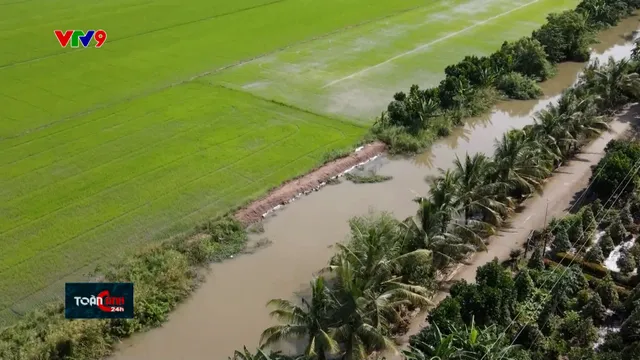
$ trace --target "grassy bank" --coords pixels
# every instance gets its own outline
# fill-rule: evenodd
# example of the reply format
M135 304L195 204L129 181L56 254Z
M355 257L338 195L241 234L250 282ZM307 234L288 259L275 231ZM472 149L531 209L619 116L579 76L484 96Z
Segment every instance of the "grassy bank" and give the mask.
M240 223L231 219L224 219L203 225L190 234L172 239L159 244L150 245L140 250L134 255L116 264L99 270L106 282L133 282L135 286L135 318L131 320L118 319L110 320L66 320L63 313L64 309L62 303L52 304L29 313L15 325L0 331L0 358L8 360L27 359L98 359L111 353L114 345L121 339L159 325L166 321L169 313L198 287L202 269L211 262L223 260L244 250L247 239L247 233Z

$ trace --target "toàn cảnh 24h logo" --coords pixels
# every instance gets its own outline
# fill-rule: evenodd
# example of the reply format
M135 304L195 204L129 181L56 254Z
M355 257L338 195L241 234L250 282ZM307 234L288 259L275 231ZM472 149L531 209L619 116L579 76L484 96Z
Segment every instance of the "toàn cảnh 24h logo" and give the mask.
M134 299L133 294L133 283L65 283L65 318L70 319L113 318L133 318L133 303Z
M106 31L99 29L101 30L88 30L85 32L81 30L67 30L63 32L62 30L54 30L54 34L56 37L60 45L64 48L70 43L71 48L79 48L81 45L86 48L93 38L96 42L95 47L100 48L105 42L107 38L107 35Z

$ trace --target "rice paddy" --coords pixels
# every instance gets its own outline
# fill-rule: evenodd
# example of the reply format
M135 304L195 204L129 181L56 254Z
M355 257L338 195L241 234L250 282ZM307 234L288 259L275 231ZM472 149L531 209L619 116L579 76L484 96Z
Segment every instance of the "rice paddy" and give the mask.
M325 152L353 144L396 91L407 89L413 83L431 86L441 79L443 68L469 54L488 54L504 41L526 35L543 22L547 13L574 7L578 0L406 0L395 2L376 0L240 0L229 2L197 0L177 6L175 1L114 0L107 2L25 0L0 2L0 142L0 324L10 321L39 303L60 296L64 281L82 279L97 263L117 257L143 243L181 232L204 220L217 216L320 163ZM56 29L99 29L107 30L108 38L102 48L61 48L52 33Z

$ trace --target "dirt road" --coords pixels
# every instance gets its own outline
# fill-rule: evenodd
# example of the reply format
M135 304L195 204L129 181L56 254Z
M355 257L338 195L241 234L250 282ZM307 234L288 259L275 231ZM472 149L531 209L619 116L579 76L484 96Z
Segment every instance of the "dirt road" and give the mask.
M540 229L545 225L545 211L547 223L554 217L560 217L569 211L578 193L588 185L592 173L591 167L597 164L604 155L604 149L610 140L620 138L630 127L632 121L638 121L638 104L622 114L615 120L610 123L611 129L583 148L581 152L577 157L555 171L553 175L547 182L541 195L534 196L523 203L524 207L522 211L511 218L511 224L510 228L489 239L488 251L477 253L470 259L470 265L461 266L450 281L463 280L474 283L477 268L497 258L501 261L508 260L511 250L522 248L531 230ZM408 333L403 337L402 342L407 342L410 336L421 330L426 325L422 313L412 324ZM443 290L435 296L434 302L438 303L448 296L448 292Z

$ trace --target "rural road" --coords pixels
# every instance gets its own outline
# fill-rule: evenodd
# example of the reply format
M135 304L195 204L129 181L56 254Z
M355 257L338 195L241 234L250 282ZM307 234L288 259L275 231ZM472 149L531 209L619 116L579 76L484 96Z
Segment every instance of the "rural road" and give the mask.
M524 209L510 219L511 226L508 230L503 231L489 239L488 252L478 252L469 259L469 265L462 265L451 278L449 282L464 280L468 282L474 282L477 268L496 258L500 261L509 260L511 250L522 248L531 230L539 229L543 227L545 220L545 210L548 222L554 217L559 217L568 212L577 194L588 185L592 173L591 167L597 164L604 155L604 150L609 141L620 138L631 126L631 121L637 121L639 106L635 105L610 123L610 131L605 133L583 148L576 158L556 170L551 178L546 183L542 194L536 195L523 203ZM412 324L407 334L402 337L401 342L406 344L410 336L419 332L426 324L425 319L421 313ZM448 297L448 292L443 289L432 299L436 304Z

